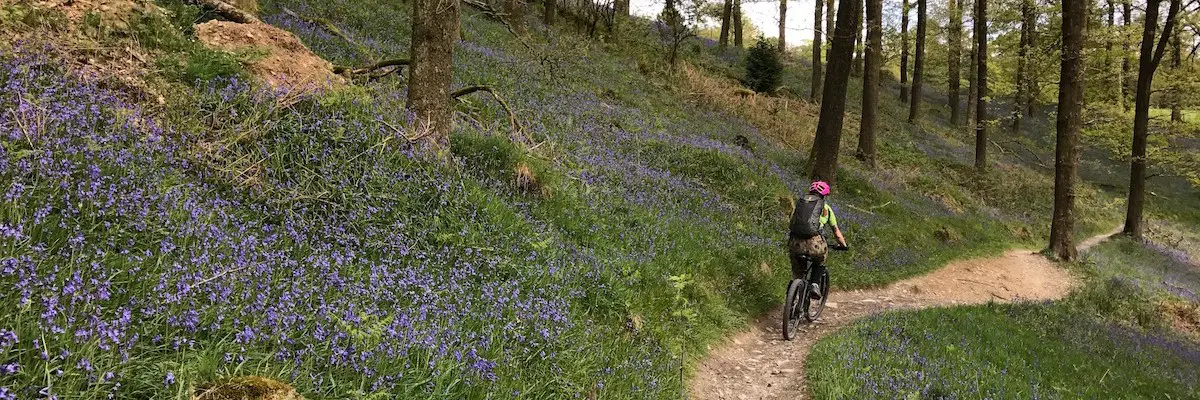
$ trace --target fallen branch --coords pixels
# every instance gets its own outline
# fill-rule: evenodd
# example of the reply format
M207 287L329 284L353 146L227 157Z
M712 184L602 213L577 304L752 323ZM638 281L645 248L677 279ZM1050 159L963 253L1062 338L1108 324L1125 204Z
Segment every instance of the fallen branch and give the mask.
M1019 146L1031 155L1034 159L1032 163L1040 168L1047 169L1051 169L1038 155L1024 144L1015 140L1011 140L1006 143L1015 144ZM999 143L995 141L989 141L1003 154L1011 154L1024 162L1031 163L1016 152L1006 149Z
M300 20L320 27L332 34L344 40L352 45L356 50L366 57L367 60L374 61L375 59L374 55L364 46L351 39L341 31L338 27L328 20L321 18L310 18L301 16L284 6L281 10L286 14Z
M339 75L345 73L356 74L361 74L370 73L380 69L391 67L404 67L410 65L411 61L407 59L388 59L371 64L366 66L355 68L344 66L336 66L332 69L334 73ZM393 70L387 73L395 72Z
M250 267L252 265L246 265L241 267L232 269L228 269L221 272L211 277L189 286L180 292L185 294L189 292L193 289L213 281L222 277L230 273L237 272L244 270Z
M869 210L874 210L882 208L892 204L891 200L881 205L870 207Z
M1153 174L1146 175L1145 179L1148 180L1156 178L1186 178L1186 176L1177 174L1163 173L1151 173Z
M528 143L531 144L532 140L525 136L524 128L519 123L515 114L504 99L490 86L482 85L475 85L457 90L451 94L451 98L458 100L461 97L478 92L485 92L489 94L499 103L509 116L510 123L512 127L513 133L517 134Z
M221 16L231 21L245 24L260 23L260 20L252 14L245 12L230 4L220 0L188 0L193 3L211 9Z
M857 207L851 204L846 204L849 208L862 212L872 215L875 215L875 213L871 211Z

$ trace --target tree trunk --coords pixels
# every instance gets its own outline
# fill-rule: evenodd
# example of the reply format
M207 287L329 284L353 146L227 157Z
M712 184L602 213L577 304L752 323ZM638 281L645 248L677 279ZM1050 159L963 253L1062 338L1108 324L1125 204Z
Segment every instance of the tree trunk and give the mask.
M1133 84L1131 80L1132 75L1131 71L1132 63L1130 56L1129 41L1126 34L1132 25L1132 9L1131 0L1122 0L1123 14L1123 28L1121 38L1121 43L1123 60L1122 64L1120 90L1121 88L1121 101L1122 107L1126 113L1130 111L1129 97Z
M852 63L852 74L855 76L862 76L863 68L863 10L858 11L859 18L856 24L858 28L856 29L855 50ZM860 0L860 5L863 2Z
M1075 191L1075 185L1080 157L1080 133L1082 126L1081 112L1083 100L1084 82L1082 78L1085 27L1087 23L1087 12L1089 5L1087 0L1062 0L1063 14L1062 28L1063 52L1061 60L1060 81L1056 125L1057 129L1053 218L1049 245L1052 252L1058 259L1070 261L1076 258L1077 252L1073 242Z
M733 0L733 36L734 46L739 49L744 48L743 36L742 13L741 4L742 4L741 0Z
M918 13L916 39L915 58L913 70L912 85L908 123L916 123L920 116L920 107L922 98L923 70L925 58L925 42L927 18L927 9L926 11L927 0L918 0Z
M960 0L948 0L949 15L948 32L948 105L950 109L950 124L955 127L958 123L960 110L961 59L962 17Z
M976 104L978 88L977 76L978 56L978 42L973 33L971 42L970 59L968 69L968 84L969 82L967 101L967 119L969 131L973 131L975 127L976 115Z
M1105 60L1104 65L1106 69L1105 78L1105 85L1117 90L1116 91L1117 103L1123 105L1123 100L1120 99L1122 92L1120 88L1121 77L1117 69L1113 64L1113 43L1112 36L1117 30L1115 23L1115 4L1113 0L1106 0L1108 15L1108 31L1105 40ZM1115 83L1109 80L1109 73L1117 73L1117 78Z
M978 89L977 73L978 69L978 43L973 33L972 34L968 76L968 96L967 103L969 131L973 132L976 119L976 104Z
M787 4L787 0L779 0L779 32L778 45L781 55L786 53L787 48L786 45L786 24Z
M907 69L908 69L908 36L909 14L910 8L908 0L902 0L901 15L901 44L899 81L900 85L900 99L903 103L909 101Z
M1169 0L1170 6L1162 37L1158 39L1159 45L1155 46L1160 0L1150 0L1146 7L1143 33L1139 58L1138 78L1135 96L1134 125L1129 194L1124 232L1129 235L1139 239L1143 236L1143 214L1145 195L1145 175L1148 163L1146 157L1150 100L1154 74L1167 47L1180 5L1181 0Z
M835 182L840 141L846 102L847 87L852 59L858 11L862 8L858 4L859 0L841 0L839 5L833 44L829 54L829 63L826 73L823 97L814 143L810 153L809 161L810 177Z
M543 21L545 25L550 26L555 25L557 18L557 0L544 0L544 10Z
M977 50L976 83L978 87L976 91L976 144L975 167L977 171L982 172L987 171L987 147L988 143L986 126L988 122L986 110L987 104L986 100L988 91L987 86L987 63L988 59L987 42L987 0L976 0L975 11L974 31Z
M676 18L680 15L675 6L676 0L666 0L664 4L664 9L660 15L671 15L676 17L669 20L670 22L666 24L666 29L668 29L670 34L669 44L670 48L668 59L672 71L674 71L677 64L678 51L680 46L679 33L680 25L680 21Z
M828 58L829 49L832 45L834 37L835 23L835 0L825 0L826 8L825 21L826 51L827 55L826 58ZM819 1L821 0L814 0Z
M725 0L722 12L722 21L719 39L719 45L721 49L727 49L729 42L730 26L733 4L733 0Z
M629 19L630 13L630 0L614 0L613 5L613 14L612 19L608 27L610 33L618 31L625 20ZM593 18L593 25L599 20L604 18Z
M1034 0L1024 0L1028 3L1030 12L1024 15L1025 21L1023 22L1024 26L1028 28L1026 45L1029 49L1025 61L1025 77L1024 81L1025 85L1025 116L1032 116L1036 108L1039 91L1038 83L1031 69L1033 67L1029 60L1032 58L1031 52L1035 51L1037 34L1037 14L1039 11Z
M1030 31L1029 26L1033 13L1032 0L1022 0L1021 5L1022 21L1019 36L1019 41L1018 56L1015 82L1016 92L1014 98L1012 114L1013 122L1013 131L1019 131L1022 119L1023 105L1027 98L1027 92L1028 88L1026 75L1028 67Z
M1177 80L1183 79L1179 75L1182 64L1182 45L1180 35L1181 29L1177 26L1172 35L1172 69L1174 77L1170 90L1169 95L1171 111L1170 118L1171 122L1176 123L1182 123L1181 97L1180 82Z
M810 88L810 99L814 102L819 102L822 93L823 67L821 59L823 46L822 34L823 28L822 24L823 12L823 0L814 0L814 19L812 49L812 76Z
M865 55L865 64L863 74L863 87L861 119L859 137L856 155L868 168L874 169L876 165L875 137L878 118L877 114L882 44L882 0L866 0L865 6L867 27Z
M621 18L628 18L630 15L630 0L615 0L613 4L614 6L614 19Z
M407 107L414 115L418 133L431 132L424 139L435 147L443 148L448 142L452 121L452 105L450 95L453 73L453 51L459 25L459 10L460 4L458 0L414 0L413 7L410 75Z
M505 13L509 14L504 18L517 35L523 35L527 31L525 21L525 14L526 0L506 0L504 5L505 7Z

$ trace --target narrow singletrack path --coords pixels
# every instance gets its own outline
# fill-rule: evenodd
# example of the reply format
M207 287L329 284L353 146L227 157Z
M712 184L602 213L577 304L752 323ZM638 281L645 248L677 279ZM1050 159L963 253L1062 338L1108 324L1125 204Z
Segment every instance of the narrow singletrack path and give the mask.
M802 332L792 341L782 340L780 310L773 311L761 318L748 330L734 336L721 345L712 349L707 357L699 364L695 375L689 382L690 398L700 400L808 399L804 363L814 344L823 337L865 316L890 310L1025 300L1059 299L1066 295L1076 281L1070 274L1038 253L1028 250L1013 250L1000 256L956 261L925 275L896 282L880 289L831 292L822 316L817 322L801 326ZM1121 230L1116 230L1084 240L1079 247L1082 252ZM830 269L836 283L837 266Z

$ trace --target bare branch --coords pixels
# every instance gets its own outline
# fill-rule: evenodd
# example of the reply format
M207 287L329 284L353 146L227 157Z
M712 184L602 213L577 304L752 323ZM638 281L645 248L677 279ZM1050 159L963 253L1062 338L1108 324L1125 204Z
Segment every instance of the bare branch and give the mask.
M1153 65L1158 66L1165 53L1174 28L1180 8L1181 0L1167 0L1170 4L1166 22L1164 29L1152 59ZM1153 6L1158 8L1159 4L1156 2Z
M350 73L351 74L361 74L373 72L379 69L390 67L404 67L410 65L411 61L407 59L390 59L381 61L362 67L354 68L343 66L335 66L332 71L336 74ZM395 72L393 70L387 73Z
M522 35L509 23L508 18L509 14L495 9L487 0L462 0L462 3L473 7L479 10L489 17L503 24L509 32L511 34L519 40L523 46L530 50L534 49L522 39Z
M473 85L457 90L451 94L451 98L462 101L458 98L478 92L485 92L491 95L501 106L508 114L513 133L518 135L528 143L532 143L531 138L526 137L524 129L519 123L515 114L504 99L490 86L482 85Z

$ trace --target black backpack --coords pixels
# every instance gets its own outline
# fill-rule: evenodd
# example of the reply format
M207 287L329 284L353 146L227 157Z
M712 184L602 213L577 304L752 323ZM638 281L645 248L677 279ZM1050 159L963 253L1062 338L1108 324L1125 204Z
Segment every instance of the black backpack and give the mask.
M797 202L790 223L790 236L796 238L805 239L813 237L821 234L820 228L820 219L824 211L825 201L824 197L817 194L809 193L800 198Z

